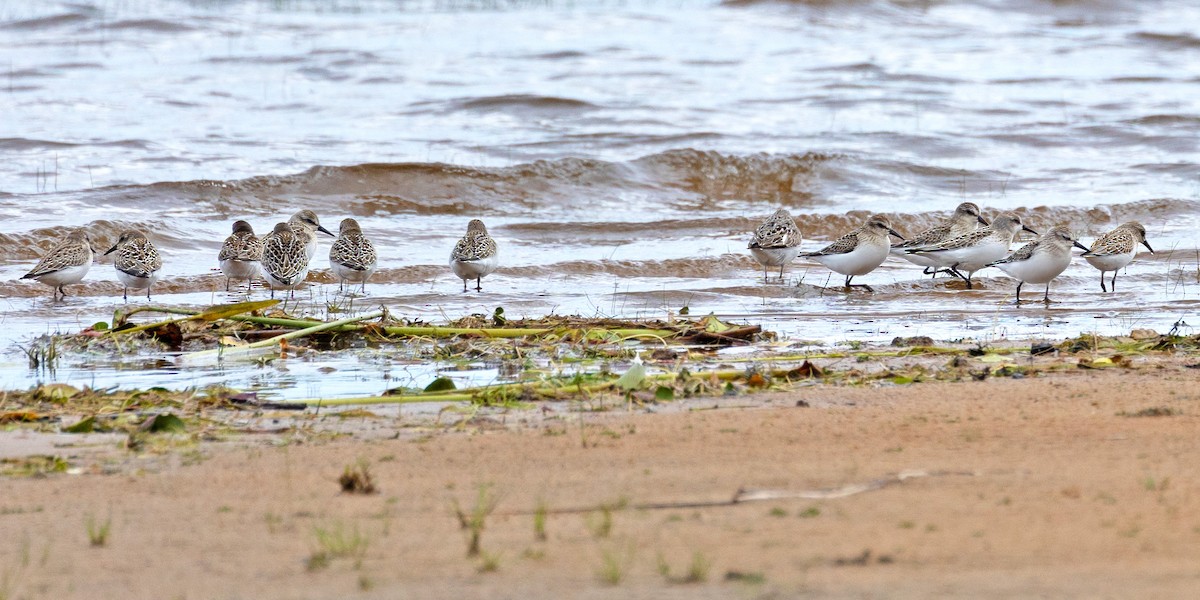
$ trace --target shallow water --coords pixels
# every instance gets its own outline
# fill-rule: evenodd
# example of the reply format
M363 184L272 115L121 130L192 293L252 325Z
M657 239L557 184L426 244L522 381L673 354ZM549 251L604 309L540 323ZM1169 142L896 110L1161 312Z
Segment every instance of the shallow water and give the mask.
M155 304L199 306L241 298L225 294L214 256L233 219L247 218L261 234L300 208L313 208L331 230L343 216L355 216L379 249L380 268L358 306L388 305L396 314L436 321L505 307L511 317L557 314L660 317L684 307L755 322L788 338L838 343L925 334L936 338L1066 337L1085 331L1112 333L1191 322L1200 299L1200 143L1194 132L1200 121L1200 8L1185 2L723 2L202 2L0 3L0 110L6 124L0 137L0 256L5 354L0 387L24 387L32 376L14 345L44 332L80 330L123 305L110 262L102 257L65 302L52 303L48 287L18 279L70 227L87 226L101 251L127 226L146 229L165 256L166 276L154 290ZM1037 230L1064 222L1082 234L1084 243L1126 219L1144 222L1157 255L1142 254L1118 279L1117 293L1100 294L1098 272L1078 258L1052 288L1053 304L1012 306L1014 283L993 268L979 273L983 289L968 292L895 259L856 281L873 285L876 294L819 289L841 278L801 259L789 267L787 285L766 285L745 247L750 230L777 206L796 213L809 249L817 249L874 212L884 212L906 233L931 225L964 199L980 204L988 215L1015 209ZM286 369L236 366L206 371L79 363L54 377L83 383L187 386L226 381L295 397L377 393L394 384L376 355L360 351L295 362ZM445 265L450 248L475 216L484 219L500 245L503 268L467 295ZM297 311L323 317L327 302L342 302L326 270L324 239ZM415 385L433 379L438 365L407 366ZM1040 298L1040 286L1029 285L1025 299ZM481 368L475 383L497 376Z

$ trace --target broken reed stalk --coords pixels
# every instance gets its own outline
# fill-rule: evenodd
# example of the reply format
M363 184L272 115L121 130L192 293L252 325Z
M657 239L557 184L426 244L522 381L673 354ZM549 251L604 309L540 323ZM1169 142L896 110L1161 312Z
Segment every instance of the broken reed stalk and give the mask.
M584 336L593 331L600 331L612 334L624 339L643 337L668 338L676 336L679 332L671 330L628 328L622 329L590 328L469 328L427 326L385 326L372 328L386 335L397 337L434 337L439 338L466 335L473 335L490 338L513 338L541 336L556 333L564 334L577 331ZM235 314L224 318L229 320L278 327L307 329L325 322L273 317L260 317ZM124 314L125 318L137 312L157 312L187 315L192 318L205 314L198 311L168 307L141 307ZM354 325L352 321L341 320L333 323L344 323L321 330L337 332L365 332L369 327ZM153 328L176 320L170 320L121 331L126 332Z
M219 348L186 354L180 357L180 361L184 364L220 360L226 358L235 358L254 355L256 350L273 350L273 347L284 341L303 337L361 321L379 318L383 316L385 311L377 311L364 315L343 319L298 330L235 348Z
M139 312L163 312L169 314L183 314L188 316L177 319L170 319L123 329L111 329L109 334L122 334L137 333L175 323L192 320L213 321L234 318L244 313L267 308L278 304L280 300L265 300L213 306L203 311L186 311L177 309L167 310L157 310L151 307L143 307L126 312L119 312L114 315L114 328L118 320L127 321L128 317Z

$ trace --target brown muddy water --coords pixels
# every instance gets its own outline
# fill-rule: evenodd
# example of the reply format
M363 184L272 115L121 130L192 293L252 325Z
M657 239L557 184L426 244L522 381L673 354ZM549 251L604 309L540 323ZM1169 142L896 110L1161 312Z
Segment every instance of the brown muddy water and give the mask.
M353 215L378 247L380 268L356 306L435 322L504 307L510 317L548 315L660 317L684 307L759 324L789 340L842 344L918 334L940 339L1062 338L1091 330L1109 334L1200 321L1200 136L1200 8L1189 2L850 2L354 1L130 1L0 3L0 280L4 280L0 388L24 388L39 378L101 386L199 386L220 382L295 398L373 394L397 385L423 385L447 365L397 362L386 352L360 348L281 365L234 365L182 370L168 360L66 357L54 374L30 370L19 347L40 334L73 331L110 318L123 301L110 261L102 257L64 302L51 302L50 288L19 279L68 228L85 226L104 249L126 227L143 228L164 253L165 280L154 288L156 305L199 306L236 300L215 270L218 247L235 219L248 219L260 234L301 207L314 209L328 228ZM1144 253L1119 277L1117 293L1100 294L1098 272L1078 258L1052 288L1053 305L1012 306L1014 282L993 268L979 273L982 289L972 291L894 259L860 280L877 293L825 291L841 278L800 258L789 268L787 285L765 285L745 246L755 223L781 205L796 214L809 250L818 248L872 212L886 212L903 233L927 227L965 199L981 204L987 214L1016 209L1037 230L1063 222L1083 234L1084 243L1126 219L1144 222L1157 255ZM445 261L470 218L483 218L501 247L502 269L484 280L484 291L464 294ZM294 312L324 317L329 303L345 304L328 274L324 238L307 285ZM502 378L496 366L483 363L457 375L477 384Z

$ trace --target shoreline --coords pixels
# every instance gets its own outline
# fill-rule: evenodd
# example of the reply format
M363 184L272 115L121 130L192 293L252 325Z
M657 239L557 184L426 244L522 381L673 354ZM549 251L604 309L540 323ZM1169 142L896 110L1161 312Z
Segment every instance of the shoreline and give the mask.
M539 407L476 410L437 426L444 412L335 416L333 412L271 432L191 443L151 442L133 452L108 439L99 453L120 456L115 469L8 479L0 525L0 566L14 575L13 597L206 597L250 594L261 598L390 597L400 591L419 596L632 597L852 597L1007 596L1184 595L1200 580L1200 562L1188 552L1200 538L1200 521L1194 518L1200 483L1187 461L1198 449L1194 356L1181 353L1141 358L1124 368L1075 369L1011 377L909 384L809 385L785 391L678 401L635 411L564 411ZM918 470L943 476L915 477L840 497L790 498L728 504L739 488L791 493L845 490ZM496 503L481 533L481 556L466 558L468 535L460 529L454 506L469 514L480 501ZM379 494L340 493L339 475L365 464ZM101 547L89 547L86 520L111 522L111 538ZM545 541L536 538L536 515L544 509ZM287 416L267 411L257 417L264 423Z

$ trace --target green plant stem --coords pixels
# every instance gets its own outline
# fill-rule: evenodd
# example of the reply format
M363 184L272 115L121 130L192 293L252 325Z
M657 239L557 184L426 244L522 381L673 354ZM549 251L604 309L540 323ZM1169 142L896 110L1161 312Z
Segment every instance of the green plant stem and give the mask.
M278 304L281 300L264 300L255 302L247 302L229 305L218 305L202 311L163 308L159 310L153 307L142 307L132 310L127 313L119 313L114 315L114 327L118 319L127 320L129 316L138 312L162 312L168 314L179 314L188 315L182 318L165 320L141 325L125 329L109 329L109 335L137 333L175 323L191 320L215 321L215 320L235 318L245 312L264 309Z
M262 340L243 346L235 348L219 348L186 354L179 358L184 363L193 363L211 358L221 358L227 355L232 356L253 354L254 350L271 348L283 341L299 338L360 321L383 317L384 311L376 311L365 315L343 319L306 328Z
M678 332L669 330L628 328L620 329L590 328L586 329L570 328L464 328L429 326L386 326L379 329L386 335L398 337L450 337L462 335L472 335L491 338L512 338L541 336L553 333L566 335L576 331L585 336L591 332L606 332L622 338L649 337L667 338L677 336ZM288 328L310 328L321 322L296 319L234 315L226 318L234 321ZM168 307L141 307L126 314L126 317L137 312L157 312L195 316L200 314L198 311ZM341 324L324 330L341 332L366 330L364 326L347 324L343 320L334 322ZM148 328L159 326L160 323L141 327Z

